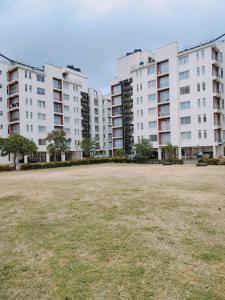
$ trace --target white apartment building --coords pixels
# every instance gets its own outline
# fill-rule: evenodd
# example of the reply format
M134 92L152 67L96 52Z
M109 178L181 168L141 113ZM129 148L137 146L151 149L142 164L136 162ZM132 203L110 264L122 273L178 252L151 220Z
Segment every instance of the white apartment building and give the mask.
M40 161L47 161L52 160L46 150L47 145L46 138L47 134L53 130L62 129L66 132L67 136L70 140L69 145L70 151L57 159L62 160L78 159L82 157L82 152L80 147L80 143L84 137L90 136L90 129L93 128L92 121L92 113L89 98L91 99L92 94L88 95L88 77L82 73L79 69L69 66L62 68L57 67L50 64L45 64L41 69L17 62L0 54L0 136L5 137L13 133L18 133L34 141L38 147L38 151L37 156ZM102 114L99 118L99 138L103 146L102 118ZM0 157L0 163L8 162L8 158L4 158Z
M213 152L214 157L224 156L225 126L224 87L225 81L224 76L225 58L225 42L216 39L179 52L177 41L160 48L154 52L137 50L133 53L129 53L124 57L118 60L119 77L111 82L113 137L113 150L124 148L128 154L132 151L132 146L143 138L149 139L158 153L159 158L164 157L164 148L167 143L171 143L177 147L177 154L179 158L189 158L194 157L196 153L202 151ZM129 123L130 131L126 128Z
M101 91L97 91L89 88L88 91L89 95L90 117L90 137L96 141L99 145L99 153L105 156L110 156L111 152L111 135L110 137L111 131L111 102L110 97L104 96L102 95Z

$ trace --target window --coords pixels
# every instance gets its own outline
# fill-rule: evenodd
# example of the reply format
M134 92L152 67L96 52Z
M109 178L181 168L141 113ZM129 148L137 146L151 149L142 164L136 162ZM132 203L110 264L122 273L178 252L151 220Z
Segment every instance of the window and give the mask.
M189 71L183 71L185 72L180 72L179 74L179 78L180 80L184 80L189 78Z
M185 132L181 132L181 139L183 140L187 139L191 139L191 131L183 131Z
M190 56L187 55L179 57L179 65L183 65L188 63L189 61L189 57Z
M45 101L38 100L38 107L43 108L45 108Z
M143 110L140 110L141 117L143 117Z
M30 112L26 111L26 118L29 118L29 113Z
M190 107L190 101L185 101L180 103L180 109L182 110L191 108Z
M203 107L206 107L206 98L203 98L202 101Z
M154 115L157 113L157 109L155 108L149 108L148 111L149 114Z
M196 51L196 58L198 61L199 57L199 51L200 50Z
M181 95L190 93L190 86L184 86L186 87L181 87L180 89L180 93Z
M98 108L94 108L94 112L97 116L98 114ZM117 108L121 111L121 108L122 107ZM115 109L117 109L116 107ZM121 113L123 112L119 112Z
M33 78L32 77L31 72L29 72L29 79Z
M155 65L153 65L149 67L148 70L148 75L154 75L156 72Z
M38 113L38 120L46 120L46 114L40 113Z
M156 87L156 80L150 80L152 81L148 81L148 86L149 88L153 88Z
M41 88L38 87L37 90L37 94L41 95L45 95L45 89Z
M149 124L149 128L156 128L157 124L157 122L155 121L150 121Z
M197 70L197 76L200 76L200 68L198 66L196 70Z
M149 138L151 142L156 142L157 140L157 135L150 135Z
M70 124L70 117L64 117L64 122L68 124L69 122Z
M46 133L46 126L38 126L38 132L41 133Z
M38 139L38 145L46 145L46 139Z
M30 98L30 104L32 107L32 98Z
M0 97L0 102L2 102L2 97Z
M202 74L204 77L205 73L205 66L202 66Z
M201 123L201 115L198 115L198 123Z
M27 123L26 127L26 131L29 132L29 125Z
M159 80L158 85L159 83L159 88L164 88L169 86L169 76L164 76L166 77L160 77Z
M121 85L115 85L117 86L113 86L112 89L112 94L121 94Z
M0 69L0 75L2 75L2 71Z
M201 135L201 130L198 130L198 137L200 140L202 136Z
M162 74L170 72L169 71L169 62L167 61L163 62L162 62L158 64L158 74Z
M69 95L67 94L63 94L63 99L67 101L69 101Z
M181 121L181 125L186 125L191 123L191 117L189 116L185 117L181 117L180 119Z
M44 82L44 75L37 74L36 79L38 80L36 81L43 82Z
M67 82L63 82L63 88L65 89L69 89L69 83Z
M205 91L206 89L206 85L204 81L202 84L202 90Z
M28 98L26 98L26 105L28 105Z
M207 138L207 130L204 130L204 138Z
M29 85L29 91L32 92L32 87L33 86Z
M27 78L27 71L25 71L25 78Z
M69 106L64 105L64 110L65 112L69 112L70 108Z
M197 99L197 106L200 107L201 105L201 103L200 99Z
M156 94L152 94L148 95L148 101L155 101L156 99Z
M205 54L204 50L201 50L201 58L204 59L205 55Z
M203 122L206 123L207 121L207 119L206 114L203 114Z
M33 113L31 111L30 113L30 117L32 120L33 116Z
M28 86L29 85L25 84L25 89L26 93L28 90Z
M167 91L160 91L159 94L159 102L161 103L170 101L169 100L169 90L165 90Z
M33 125L30 125L30 129L32 133L33 131Z
M224 109L225 107L224 99L222 99L222 109Z
M3 111L0 111L0 116L3 116Z
M94 106L98 106L98 99L96 97L94 100ZM114 102L116 98L117 100L119 98L121 101L121 97L119 96L118 96L114 98Z
M200 92L201 87L200 89L200 83L197 83L197 92Z

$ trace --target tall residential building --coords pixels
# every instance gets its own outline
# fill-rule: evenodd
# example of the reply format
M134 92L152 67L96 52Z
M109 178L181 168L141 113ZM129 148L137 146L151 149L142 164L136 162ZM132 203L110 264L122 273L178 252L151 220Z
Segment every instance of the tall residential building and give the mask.
M91 128L93 128L92 119L92 94L89 94L88 87L88 77L82 73L79 69L69 66L62 68L57 67L50 64L45 64L41 69L11 60L0 54L0 137L6 137L13 133L18 133L34 141L38 147L37 158L41 161L47 161L52 160L46 150L47 145L46 138L47 134L53 130L62 129L66 132L67 136L70 140L69 145L70 151L64 156L57 158L67 160L81 158L82 154L80 143L84 137L92 137ZM103 146L102 115L99 115L99 140L101 140ZM7 161L7 158L0 157L0 163Z
M100 154L107 156L111 156L111 135L110 137L111 131L111 102L110 98L102 95L101 91L97 91L89 88L88 92L89 94L90 116L90 134L91 138L95 140L99 145L99 150Z
M136 50L118 60L118 77L111 82L112 113L113 131L113 151L119 148L125 149L127 153L131 152L134 144L144 138L150 140L158 154L159 158L165 155L164 148L167 143L171 143L177 147L177 154L179 158L191 158L198 152L202 151L213 152L214 157L223 156L224 152L223 144L225 140L225 118L224 95L225 42L217 39L180 51L176 42L159 48L155 52Z

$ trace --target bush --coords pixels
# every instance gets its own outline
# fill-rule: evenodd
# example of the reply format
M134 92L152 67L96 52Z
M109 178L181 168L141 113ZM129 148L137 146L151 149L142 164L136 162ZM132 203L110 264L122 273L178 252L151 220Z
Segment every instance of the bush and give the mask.
M174 164L183 164L184 163L183 159L173 158L169 158L171 159L162 160L162 163L168 162Z
M0 172L8 171L12 171L15 170L12 166L8 165L0 165Z
M125 157L114 157L112 158L87 158L76 160L70 161L50 162L36 163L32 163L22 164L21 166L21 170L26 170L43 169L52 168L63 167L72 166L89 165L93 164L112 163L138 163L155 164L159 164L163 162L163 161L157 159L153 160L147 159L146 158L139 160L135 160L129 159ZM171 164L183 164L183 160L176 159L172 159L169 161L173 163Z
M198 163L207 163L209 165L219 165L220 163L220 159L214 158L199 158L198 161Z
M126 153L124 149L117 149L115 152L115 157L125 157Z

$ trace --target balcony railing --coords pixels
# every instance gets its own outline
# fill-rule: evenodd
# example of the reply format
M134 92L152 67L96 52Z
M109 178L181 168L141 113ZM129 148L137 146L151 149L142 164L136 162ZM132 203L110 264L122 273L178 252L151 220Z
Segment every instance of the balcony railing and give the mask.
M14 122L19 121L19 116L14 116L16 117L11 117L9 120L9 122Z
M17 103L13 103L9 105L9 109L19 108L19 102L15 102Z
M10 97L12 95L18 93L18 88L12 88L13 89L10 89L8 94L9 94Z

